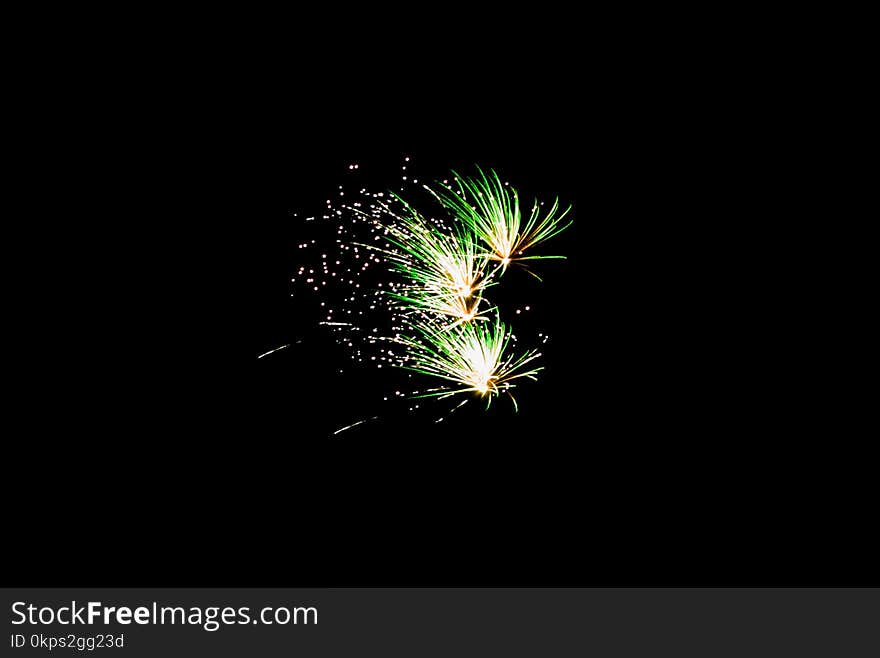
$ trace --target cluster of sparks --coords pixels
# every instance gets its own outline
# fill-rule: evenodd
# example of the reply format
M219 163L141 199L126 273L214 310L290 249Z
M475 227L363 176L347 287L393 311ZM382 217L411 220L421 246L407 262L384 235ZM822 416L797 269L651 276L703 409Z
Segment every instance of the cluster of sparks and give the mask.
M436 202L429 213L422 212L401 194L361 190L353 199L346 199L342 186L336 203L329 199L321 219L336 220L335 255L324 252L316 267L301 266L292 282L300 281L317 292L342 283L342 303L334 307L321 302L327 313L322 323L338 334L337 341L349 348L357 361L397 367L426 378L428 388L411 392L408 399L443 398L463 394L487 398L487 407L493 398L506 393L518 408L511 392L517 379L534 379L542 368L534 363L542 355L535 349L515 353L516 337L486 296L511 265L519 265L537 277L522 261L565 257L536 255L533 250L571 225L563 221L569 209L559 212L558 199L546 213L537 201L523 219L518 193L493 172L477 169L477 176L466 177L453 173L453 185L445 180L434 188L423 185ZM391 278L369 281L365 276L372 271ZM324 250L313 241L300 244L299 248ZM397 390L394 395L408 397Z

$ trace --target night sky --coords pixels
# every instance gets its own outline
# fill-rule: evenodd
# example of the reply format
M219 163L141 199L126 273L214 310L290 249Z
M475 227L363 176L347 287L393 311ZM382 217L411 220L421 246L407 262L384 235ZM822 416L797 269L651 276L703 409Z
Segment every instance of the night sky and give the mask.
M825 399L814 395L809 348L789 309L808 293L783 257L793 249L794 221L773 191L784 174L748 147L749 127L676 103L670 88L588 78L576 99L524 93L510 97L364 95L352 92L335 104L325 97L289 97L265 123L259 102L206 127L197 143L182 140L173 171L146 159L143 176L156 195L145 212L129 217L145 197L120 196L112 229L100 233L111 262L86 261L101 294L55 315L66 324L48 380L32 367L40 386L62 393L49 409L78 438L54 442L44 481L73 483L81 527L95 527L95 501L109 501L98 515L112 527L113 553L127 556L121 572L86 538L77 541L75 579L67 561L42 561L41 574L64 574L77 583L110 584L122 572L128 585L588 584L839 584L861 580L864 522L857 509L863 479L830 480L849 469L839 429L840 417ZM506 275L497 302L534 307L516 321L548 333L539 381L517 387L518 413L502 397L490 408L471 403L444 422L384 410L383 392L399 373L356 370L328 332L316 327L318 308L308 295L289 296L304 223L346 179L351 162L374 190L395 184L406 156L425 181L478 165L495 168L527 197L571 203L574 226L545 247L568 258L541 263L542 284L515 270ZM823 560L811 547L831 535L851 559ZM333 437L335 429L376 414L381 418ZM557 92L576 79L545 80ZM38 505L23 512L27 519L45 518ZM257 356L286 343L291 346L260 360ZM46 418L46 404L39 404L32 418ZM43 443L24 442L25 449L45 451Z

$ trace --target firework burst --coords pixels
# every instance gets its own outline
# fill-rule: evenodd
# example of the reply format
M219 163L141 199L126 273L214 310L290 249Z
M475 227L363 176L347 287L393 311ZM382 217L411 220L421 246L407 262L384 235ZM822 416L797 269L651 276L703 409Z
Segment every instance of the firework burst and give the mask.
M451 385L424 393L421 397L438 397L443 398L462 393L474 393L487 398L487 408L494 397L506 392L518 407L510 391L516 385L511 382L520 378L535 379L542 367L525 367L541 354L533 349L518 355L509 354L509 345L512 335L508 327L496 316L495 322L487 324L467 323L450 331L432 332L424 328L416 328L422 340L407 338L399 339L407 347L408 357L402 367L449 381Z
M488 408L493 398L507 394L519 408L511 392L519 379L535 379L542 369L534 363L541 356L537 350L515 351L516 339L509 326L500 321L500 312L485 297L511 262L564 257L523 254L569 227L556 201L546 214L536 202L527 218L523 218L518 195L491 170L471 179L455 175L457 190L446 184L437 192L425 187L441 203L432 210L418 209L407 200L417 179L409 177L405 158L400 194L388 191L350 190L339 186L336 199L327 199L324 211L306 219L315 222L316 239L305 240L298 245L304 258L291 281L297 286L295 294L316 295L321 307L320 325L327 327L355 361L369 367L391 366L389 373L402 368L410 371L408 376L434 382L433 388L390 392L383 400L463 398L453 411L473 397L486 398ZM365 422L361 420L336 431L346 431ZM356 177L357 163L348 167ZM418 403L411 403L410 411L420 408Z
M434 314L450 318L452 322L447 329L464 322L486 319L481 307L484 290L493 284L487 270L488 260L472 231L466 226L455 225L451 230L439 221L431 221L398 197L403 207L403 213L396 213L387 208L387 217L391 218L385 238L387 245L380 250L395 271L403 275L406 282L396 291L386 293L402 305L404 313Z
M458 191L445 184L438 193L428 188L448 210L488 248L487 259L498 262L503 272L511 263L528 260L564 258L564 256L522 255L528 250L556 236L571 225L571 221L562 223L571 207L559 212L558 197L542 217L541 204L535 202L528 217L524 223L517 191L502 182L495 171L490 169L488 175L477 166L478 177L470 178L455 175Z

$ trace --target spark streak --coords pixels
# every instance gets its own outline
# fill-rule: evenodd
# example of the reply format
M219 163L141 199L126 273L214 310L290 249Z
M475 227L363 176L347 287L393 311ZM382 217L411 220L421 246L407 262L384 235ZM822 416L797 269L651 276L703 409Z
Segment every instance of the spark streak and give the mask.
M379 417L378 416L358 421L352 424L339 429L333 432L333 435L335 435L353 428L369 421L375 420Z
M258 359L264 358L264 357L269 355L286 348L291 344L286 344L279 347L275 348L257 356Z

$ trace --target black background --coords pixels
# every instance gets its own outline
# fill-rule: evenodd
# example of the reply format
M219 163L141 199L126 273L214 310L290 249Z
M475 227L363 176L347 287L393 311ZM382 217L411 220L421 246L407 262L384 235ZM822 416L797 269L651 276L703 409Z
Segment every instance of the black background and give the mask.
M566 50L496 86L438 87L418 73L374 78L353 62L345 80L316 88L297 74L255 92L244 86L195 103L159 103L164 112L122 126L105 183L91 190L109 203L107 220L90 220L89 206L75 203L78 239L88 245L75 260L77 295L52 304L44 331L52 346L22 385L29 423L8 462L17 585L190 585L533 584L849 584L876 581L870 565L861 440L824 381L815 340L816 320L803 312L815 282L800 266L800 238L817 212L777 136L778 116L711 88L712 68L680 81L646 57L606 56L587 68ZM362 417L374 393L369 376L334 377L334 343L304 326L311 307L289 298L300 216L320 207L354 161L378 182L395 180L405 154L429 176L476 163L496 168L530 195L573 203L575 226L553 246L570 259L546 265L544 286L530 285L551 338L540 383L523 387L517 416L505 404L467 411L443 427L397 416L330 438L329 431ZM257 354L300 338L303 342L259 361Z

